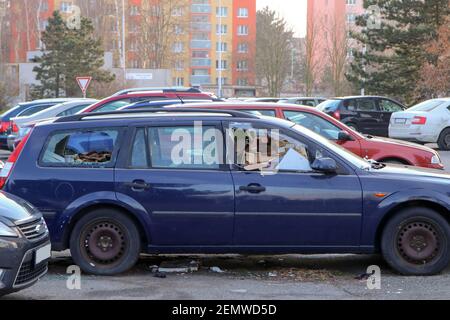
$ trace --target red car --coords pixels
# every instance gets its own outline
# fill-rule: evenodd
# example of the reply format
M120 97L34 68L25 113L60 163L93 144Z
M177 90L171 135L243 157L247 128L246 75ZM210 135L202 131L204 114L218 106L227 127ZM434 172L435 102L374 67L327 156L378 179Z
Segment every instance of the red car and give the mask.
M217 101L217 98L211 94L192 90L181 90L176 89L172 90L161 90L139 91L138 92L132 91L122 91L125 93L120 93L104 99L88 107L79 113L104 112L108 112L117 110L122 107L126 106L133 103L144 101L154 101L179 99L180 103L185 100L202 100Z
M369 136L360 134L334 118L314 108L295 105L281 104L255 103L215 103L213 104L195 104L183 105L183 108L217 109L238 110L286 119L303 126L335 142L361 157L375 160L379 162L410 165L435 169L445 169L438 154L435 150L430 148L416 144L385 138Z

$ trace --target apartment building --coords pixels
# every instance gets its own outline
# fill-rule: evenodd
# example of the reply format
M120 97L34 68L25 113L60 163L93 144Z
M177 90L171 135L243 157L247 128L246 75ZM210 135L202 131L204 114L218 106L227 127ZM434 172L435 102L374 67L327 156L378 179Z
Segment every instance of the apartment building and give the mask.
M256 0L95 0L15 0L9 2L5 19L8 21L5 25L3 37L2 60L9 63L19 63L27 61L27 52L39 50L41 46L40 33L44 30L53 11L58 10L67 18L71 15L72 5L78 6L82 14L92 19L98 35L102 38L105 50L113 53L114 66L118 68L171 69L173 85L184 86L200 86L219 91L220 86L226 96L254 95L255 76L254 61L256 38Z

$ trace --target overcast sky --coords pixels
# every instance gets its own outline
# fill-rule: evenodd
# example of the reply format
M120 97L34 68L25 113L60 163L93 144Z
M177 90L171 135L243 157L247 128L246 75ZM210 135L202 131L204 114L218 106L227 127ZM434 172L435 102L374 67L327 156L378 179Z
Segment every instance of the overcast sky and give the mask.
M295 36L304 37L306 33L306 26L307 4L307 0L257 0L257 8L260 9L267 6L279 12L289 23L294 29L297 35Z

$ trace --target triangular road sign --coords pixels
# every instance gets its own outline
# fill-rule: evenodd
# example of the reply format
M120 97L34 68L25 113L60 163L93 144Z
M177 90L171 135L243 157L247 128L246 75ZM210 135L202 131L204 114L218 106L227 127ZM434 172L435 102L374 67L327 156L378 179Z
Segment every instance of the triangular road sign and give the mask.
M85 95L88 88L92 79L92 77L77 77L76 79L78 84L84 95Z

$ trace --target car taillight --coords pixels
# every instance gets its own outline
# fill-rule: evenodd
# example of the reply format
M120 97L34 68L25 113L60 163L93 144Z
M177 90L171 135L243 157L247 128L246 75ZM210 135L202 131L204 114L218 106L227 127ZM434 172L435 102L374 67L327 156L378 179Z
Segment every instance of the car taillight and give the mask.
M15 163L20 155L30 135L30 134L26 135L11 154L8 159L4 166L0 172L0 189L3 189L11 172L13 168Z
M338 120L340 120L341 117L340 112L341 111L337 110L333 112L333 117Z
M19 127L17 126L15 122L11 122L11 130L13 133L17 133L19 131Z
M422 116L415 116L412 121L412 124L418 125L422 125L426 124L427 120L427 118Z
M8 121L1 121L0 124L0 133L6 133L10 126L10 122Z

